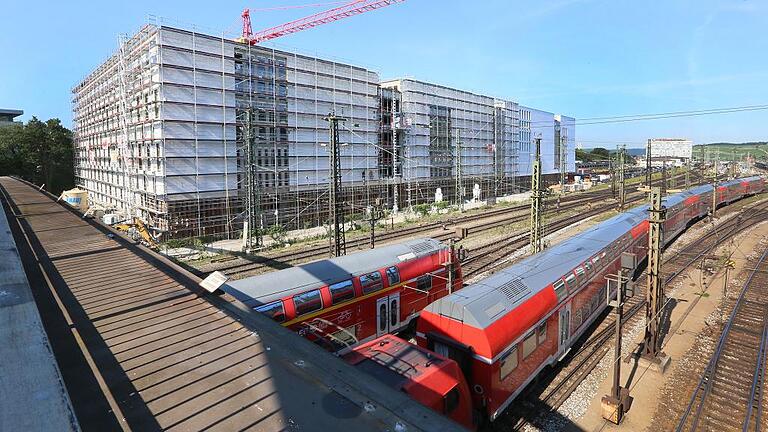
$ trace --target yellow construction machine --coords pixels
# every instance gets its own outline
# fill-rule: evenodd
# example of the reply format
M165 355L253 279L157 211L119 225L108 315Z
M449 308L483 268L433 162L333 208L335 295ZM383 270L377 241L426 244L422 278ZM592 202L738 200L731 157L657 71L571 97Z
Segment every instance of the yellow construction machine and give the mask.
M150 247L155 248L159 246L157 242L151 234L142 220L136 217L135 217L132 224L126 221L112 225L114 228L128 233L131 238L137 241L142 241Z

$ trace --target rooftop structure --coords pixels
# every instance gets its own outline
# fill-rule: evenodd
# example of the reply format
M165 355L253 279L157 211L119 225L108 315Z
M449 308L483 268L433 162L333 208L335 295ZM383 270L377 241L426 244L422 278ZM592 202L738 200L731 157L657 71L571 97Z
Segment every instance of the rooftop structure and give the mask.
M17 117L23 115L23 110L7 109L0 109L0 126L4 126L12 124L20 124L21 122L13 120Z

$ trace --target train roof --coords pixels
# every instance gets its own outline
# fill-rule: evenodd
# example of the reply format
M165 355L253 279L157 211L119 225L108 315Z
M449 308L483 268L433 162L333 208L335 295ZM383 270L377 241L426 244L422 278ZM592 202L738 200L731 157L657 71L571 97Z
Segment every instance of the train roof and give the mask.
M646 206L640 206L602 222L587 230L559 244L527 258L459 291L435 301L426 308L430 312L452 318L474 327L482 329L487 327L504 315L554 282L558 277L567 273L606 247L611 240L628 232L645 218Z
M334 258L312 262L285 269L234 281L229 281L221 289L250 306L265 304L292 294L347 280L353 277L410 260L433 254L447 247L433 238L420 238L399 243L376 248Z
M606 247L614 240L627 233L647 219L648 205L640 205L600 223L538 254L529 257L461 290L439 299L427 306L425 310L438 316L447 317L477 329L485 329L499 320L524 302L543 290L562 276L567 274ZM669 208L681 203L688 197L711 191L712 185L704 185L683 192L668 196L663 199L663 205ZM725 187L745 181L756 181L760 177L753 177L722 183ZM508 335L508 339L514 339L518 335Z

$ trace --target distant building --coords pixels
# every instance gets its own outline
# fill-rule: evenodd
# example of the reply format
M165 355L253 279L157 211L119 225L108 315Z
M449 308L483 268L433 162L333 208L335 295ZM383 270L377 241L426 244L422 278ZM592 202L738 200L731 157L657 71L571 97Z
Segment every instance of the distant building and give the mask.
M0 109L0 127L9 125L14 124L21 124L21 122L13 120L17 117L23 115L23 110L4 109Z
M692 140L681 138L657 138L655 139L651 139L651 159L678 160L686 160L691 158L693 144Z

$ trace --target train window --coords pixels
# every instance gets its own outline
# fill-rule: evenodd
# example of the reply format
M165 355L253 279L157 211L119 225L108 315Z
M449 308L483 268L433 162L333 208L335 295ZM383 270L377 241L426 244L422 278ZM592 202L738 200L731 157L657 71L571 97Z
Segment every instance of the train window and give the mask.
M513 370L517 368L518 362L518 348L516 344L500 361L500 380L504 380Z
M322 302L321 295L319 290L315 290L295 295L293 298L297 316L301 315L322 309Z
M584 264L584 267L586 271L591 273L593 268L591 263L588 261L587 260Z
M459 403L460 395L458 390L458 386L454 386L444 397L444 414L450 414L458 407Z
M417 280L417 289L421 291L426 291L424 292L431 290L432 286L432 281L431 276L427 275L422 275L424 276L420 276Z
M594 265L596 270L599 266L600 257L598 256L596 256L592 258L592 262Z
M576 274L580 281L585 276L585 272L583 268L581 267L577 267L575 271Z
M351 280L345 281L330 285L329 288L333 304L337 304L355 297L353 284Z
M278 322L282 322L285 321L285 314L283 302L279 300L274 302L254 308L255 311L261 313L274 320Z
M553 285L558 301L562 300L566 295L567 293L565 283L561 280L557 280Z
M386 273L388 281L390 287L400 282L400 276L397 267L393 266L386 269Z
M363 290L363 294L368 294L379 290L383 287L382 280L381 276L379 272L373 272L368 274L360 276L360 282L362 286Z
M576 282L576 278L573 274L569 274L565 279L566 285L567 285L569 290L574 290L577 286Z
M536 333L537 332L533 331L526 335L523 344L523 359L527 358L536 349L537 345L537 340Z
M545 342L546 341L547 333L547 325L546 321L544 322L538 326L537 331L538 343L539 345Z

